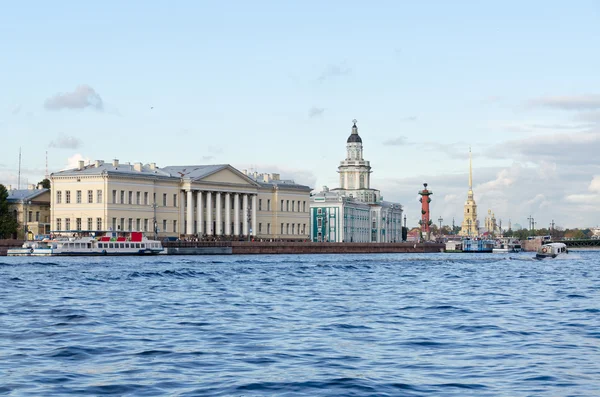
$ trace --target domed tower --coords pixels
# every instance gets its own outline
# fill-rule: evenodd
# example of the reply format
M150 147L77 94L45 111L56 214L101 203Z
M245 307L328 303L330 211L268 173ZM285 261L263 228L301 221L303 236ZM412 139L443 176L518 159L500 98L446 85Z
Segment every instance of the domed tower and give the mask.
M471 150L469 147L469 188L468 192L467 199L464 206L464 216L459 235L469 237L474 237L478 236L477 209L477 205L474 198L472 176L472 161Z

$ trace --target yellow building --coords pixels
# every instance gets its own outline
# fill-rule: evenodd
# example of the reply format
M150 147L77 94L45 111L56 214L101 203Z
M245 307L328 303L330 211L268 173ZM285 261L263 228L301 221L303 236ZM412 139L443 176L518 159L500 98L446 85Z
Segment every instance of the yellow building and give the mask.
M8 195L7 199L10 210L20 226L17 236L30 240L34 239L38 236L42 236L50 233L50 193L49 189L45 189L40 186L31 185L26 189L12 189L8 186Z
M77 168L52 174L52 206L51 217L53 230L60 233L87 231L140 231L155 234L160 238L169 237L183 237L205 239L233 239L242 237L271 238L280 238L279 225L293 222L295 226L285 237L299 240L308 237L295 225L308 223L308 207L304 217L287 212L298 212L296 203L289 211L285 205L283 212L275 203L283 193L290 196L285 199L308 204L310 188L293 183L273 194L274 184L266 182L260 183L229 165L200 165L157 167L155 163L146 164L138 163L119 163L118 159L110 163L98 160L88 166L81 162ZM289 231L284 225L283 231Z
M469 185L468 196L464 206L464 216L459 235L469 237L474 237L478 235L477 206L474 197L472 179L472 160L471 151L469 148Z

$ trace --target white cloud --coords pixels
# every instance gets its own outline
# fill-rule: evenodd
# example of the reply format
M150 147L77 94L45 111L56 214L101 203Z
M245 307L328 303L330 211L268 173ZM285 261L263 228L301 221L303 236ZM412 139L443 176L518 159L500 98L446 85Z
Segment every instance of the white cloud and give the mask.
M600 109L600 95L580 95L576 96L549 96L532 99L528 103L529 106L540 107L546 107L567 110L575 110L575 111Z
M91 87L88 85L80 85L72 92L58 94L46 100L44 106L48 110L75 109L81 109L90 107L100 111L104 109L103 101L99 94Z
M588 188L589 191L597 193L600 193L600 175L595 175L590 183L589 187Z
M90 163L90 159L88 157L84 157L81 153L77 153L67 159L67 164L65 168L61 169L61 171L63 170L67 170L77 168L79 164L79 161L84 161L84 165Z
M309 117L312 118L321 117L323 114L325 110L325 108L321 108L314 106L309 109Z
M320 75L317 80L320 81L324 81L333 78L346 75L350 73L351 69L344 64L340 64L338 65L329 65Z

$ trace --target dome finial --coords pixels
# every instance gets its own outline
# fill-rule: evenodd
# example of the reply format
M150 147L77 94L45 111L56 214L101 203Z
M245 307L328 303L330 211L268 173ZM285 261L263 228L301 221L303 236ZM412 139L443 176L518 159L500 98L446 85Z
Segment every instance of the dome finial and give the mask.
M353 124L353 127L356 127L357 120L355 119L352 120Z

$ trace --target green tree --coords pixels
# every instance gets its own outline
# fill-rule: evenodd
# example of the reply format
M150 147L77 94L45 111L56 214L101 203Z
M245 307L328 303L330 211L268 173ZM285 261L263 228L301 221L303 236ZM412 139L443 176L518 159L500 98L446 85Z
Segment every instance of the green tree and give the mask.
M8 196L8 192L4 185L0 184L0 238L9 238L16 233L19 227L17 220L10 214L9 205L7 200Z
M49 179L45 178L43 180L38 183L39 184L41 184L43 188L48 189L52 188L51 187L51 183Z

